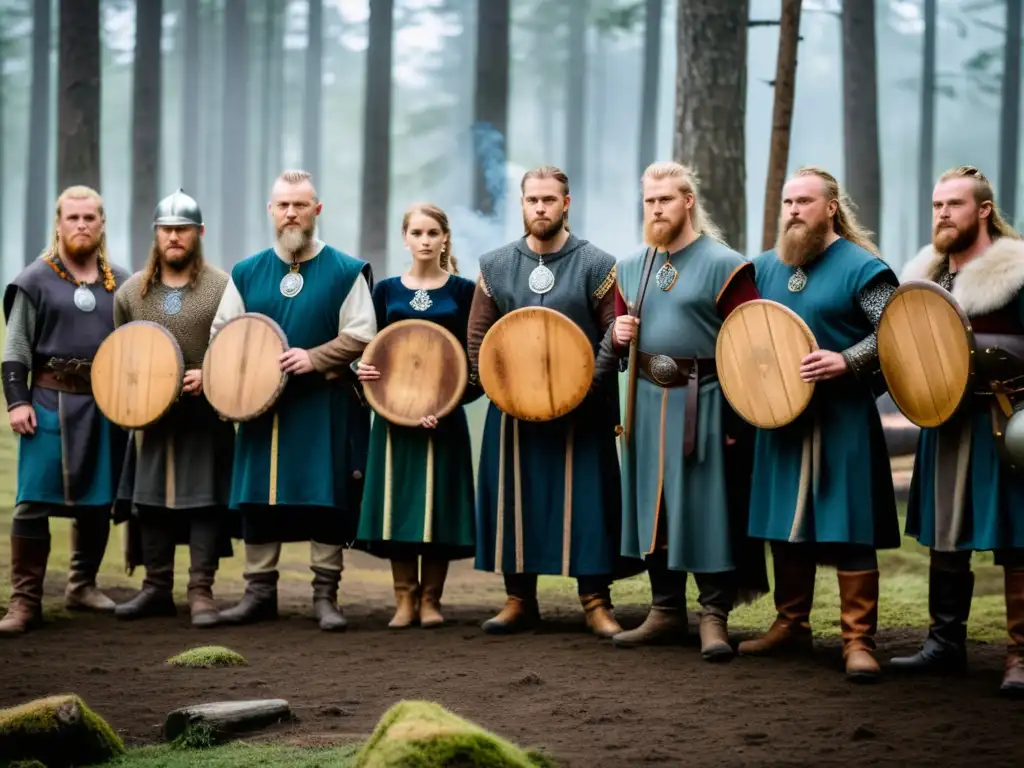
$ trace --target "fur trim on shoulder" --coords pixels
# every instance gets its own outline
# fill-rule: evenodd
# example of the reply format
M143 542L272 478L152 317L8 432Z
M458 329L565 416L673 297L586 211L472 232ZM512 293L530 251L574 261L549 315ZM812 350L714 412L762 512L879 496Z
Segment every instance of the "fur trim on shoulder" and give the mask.
M961 269L954 284L952 294L968 316L980 316L1001 308L1018 295L1024 286L1024 241L1008 237L1001 237L992 244L986 252L974 259ZM929 245L922 249L904 268L901 275L901 282L909 280L937 280L946 259Z

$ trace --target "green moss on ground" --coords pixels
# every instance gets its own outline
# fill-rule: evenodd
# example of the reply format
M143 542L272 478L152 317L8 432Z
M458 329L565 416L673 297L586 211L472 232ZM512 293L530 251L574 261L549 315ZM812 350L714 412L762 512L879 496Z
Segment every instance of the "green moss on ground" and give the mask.
M421 701L404 701L393 706L383 715L372 735L356 757L353 768L384 768L401 765L406 768L440 768L451 765L479 766L483 768L545 768L556 763L536 752L528 752L468 721L448 711L436 703Z
M185 651L168 659L167 663L171 665L192 668L213 668L239 666L247 666L247 661L242 655L223 646L204 646Z
M41 699L0 711L0 753L6 761L38 761L49 767L103 763L126 752L123 742L103 719L88 707L81 698L72 693Z
M325 748L304 748L288 746L253 744L241 741L204 750L200 752L164 745L133 749L126 755L108 764L109 768L196 768L250 768L255 765L264 768L349 768L358 749L356 745Z

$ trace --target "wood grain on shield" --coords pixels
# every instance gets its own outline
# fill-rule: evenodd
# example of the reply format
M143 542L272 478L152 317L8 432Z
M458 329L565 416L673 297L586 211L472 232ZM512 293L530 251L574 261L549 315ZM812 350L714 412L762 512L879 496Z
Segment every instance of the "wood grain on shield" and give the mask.
M910 421L922 428L939 426L951 418L968 392L972 368L973 347L967 318L957 306L951 295L935 284L915 281L903 284L894 294L883 312L877 332L879 360L882 372L894 402Z
M436 323L419 319L408 319L391 324L378 333L363 352L362 361L380 370L381 379L363 382L364 393L370 406L387 421L402 426L419 426L420 419L427 416L444 417L457 407L464 393L468 378L468 364L464 350L455 335Z
M183 356L175 338L167 329L156 323L145 321L133 321L120 326L103 341L96 353L91 369L92 387L97 406L110 421L126 429L143 428L159 420L170 408L180 395L183 382L184 368Z
M526 421L549 421L572 411L585 398L593 379L595 363L594 351L584 331L564 314L545 307L526 307L506 314L493 325L482 341L479 354L479 372L481 387L498 408L515 418Z
M717 370L723 393L735 411L748 422L759 428L773 429L790 424L805 410L813 395L814 383L802 381L799 372L801 361L818 347L813 333L795 312L774 301L760 299L744 303L732 312L721 327L716 345Z
M283 331L272 319L257 313L245 313L229 321L213 337L205 355L203 366L203 391L213 408L226 419L239 422L253 419L264 413L276 402L287 380L287 375L280 368L279 358L289 348Z

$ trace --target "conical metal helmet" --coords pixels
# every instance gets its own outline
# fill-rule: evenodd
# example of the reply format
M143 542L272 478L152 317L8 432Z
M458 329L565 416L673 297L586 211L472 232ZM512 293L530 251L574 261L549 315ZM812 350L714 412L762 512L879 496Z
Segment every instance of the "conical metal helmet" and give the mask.
M157 204L154 215L154 226L186 226L191 225L199 227L203 225L201 209L196 201L179 188L172 194L166 197Z

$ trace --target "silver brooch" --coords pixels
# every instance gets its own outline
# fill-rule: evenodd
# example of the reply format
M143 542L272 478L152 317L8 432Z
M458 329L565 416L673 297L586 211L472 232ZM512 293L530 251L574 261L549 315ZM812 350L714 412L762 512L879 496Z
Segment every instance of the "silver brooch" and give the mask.
M539 258L539 264L531 273L529 277L529 287L534 293L541 294L545 294L553 288L555 280L554 274L548 267L543 264L543 260Z
M282 278L280 285L280 291L285 297L290 298L295 297L302 289L304 281L302 275L297 272L290 272Z
M163 312L167 315L176 315L181 312L183 304L182 289L177 289L166 294L163 301Z
M655 276L656 285L663 291L669 291L674 284L678 276L678 272L671 262L667 261L658 271Z
M78 285L74 291L73 298L75 306L81 311L88 313L93 311L96 306L96 300L94 295L90 289L84 285Z
M427 291L422 289L415 290L415 292L410 302L410 305L414 310L422 312L432 306L432 301Z
M800 292L806 287L808 278L805 272L799 266L789 279L787 287L790 292Z

